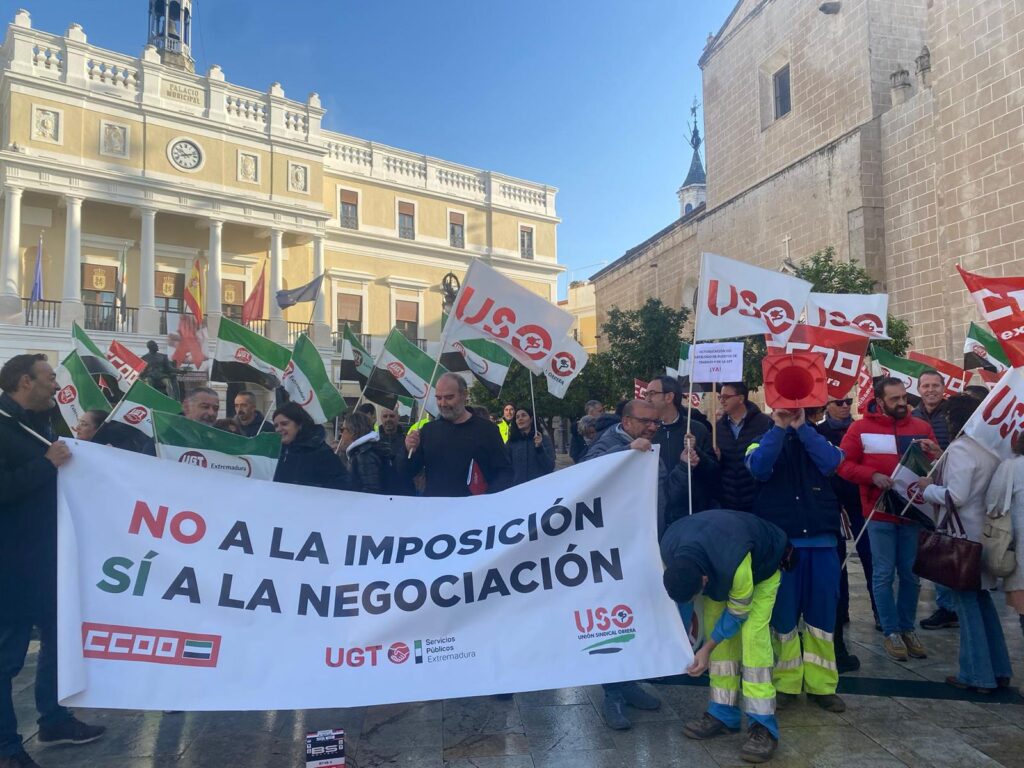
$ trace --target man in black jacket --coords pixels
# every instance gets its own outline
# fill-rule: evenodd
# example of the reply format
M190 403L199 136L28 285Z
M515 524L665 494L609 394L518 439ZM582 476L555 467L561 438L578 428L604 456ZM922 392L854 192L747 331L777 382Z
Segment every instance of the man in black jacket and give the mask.
M718 399L724 414L718 421L717 432L720 477L717 495L717 501L722 508L744 511L751 511L757 488L756 483L744 463L748 447L773 426L773 421L748 400L748 389L744 383L727 383L722 385Z
M39 768L23 749L12 699L12 682L24 665L33 626L40 627L40 644L35 683L35 701L40 714L38 741L43 744L69 743L84 744L99 738L106 728L84 724L57 703L56 601L57 541L57 468L72 458L67 444L58 440L47 445L29 433L30 429L53 441L46 413L55 405L54 396L59 389L53 369L42 354L21 354L8 360L0 371L0 482L0 768Z
M255 394L248 390L242 390L236 394L233 401L235 412L234 421L245 437L254 437L259 434L273 432L274 428L273 424L265 420L264 414L257 408Z

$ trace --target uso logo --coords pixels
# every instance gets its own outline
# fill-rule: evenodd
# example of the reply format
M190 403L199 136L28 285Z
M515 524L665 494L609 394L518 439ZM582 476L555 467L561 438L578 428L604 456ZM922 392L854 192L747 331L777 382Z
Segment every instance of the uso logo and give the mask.
M397 361L389 362L386 367L390 374L397 379L405 377L406 369L404 365Z
M509 340L512 346L530 359L536 361L542 360L550 354L553 346L550 334L544 327L534 324L519 324L514 310L506 306L496 306L494 298L486 297L479 308L471 315L468 306L475 292L473 286L464 286L459 294L459 301L454 311L456 318L470 325L478 326L486 333L500 340Z
M137 425L145 420L148 415L148 410L142 406L135 406L128 411L124 416L124 420L131 425Z
M235 359L240 363L247 364L251 362L253 358L252 354L244 347L239 347L234 354Z
M56 398L59 403L63 405L66 405L75 401L77 397L77 391L74 385L68 384L59 391Z
M558 376L568 376L574 373L576 369L576 361L574 356L568 352L564 351L560 351L552 356L550 363L552 372Z
M790 303L782 299L774 299L761 304L758 295L751 290L739 289L734 285L728 285L728 298L723 302L719 298L720 280L710 279L707 302L708 310L715 316L722 316L736 309L739 315L763 320L772 334L783 334L796 325L796 313Z

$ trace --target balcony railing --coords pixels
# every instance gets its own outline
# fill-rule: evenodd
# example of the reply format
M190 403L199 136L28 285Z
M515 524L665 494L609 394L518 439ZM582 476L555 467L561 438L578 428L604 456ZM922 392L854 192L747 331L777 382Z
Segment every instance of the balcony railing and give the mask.
M416 339L412 339L418 348L424 351L428 351L427 350L428 339L417 338Z
M286 321L286 337L289 344L294 344L300 334L305 333L311 336L311 326L307 323L296 321Z
M265 319L254 319L247 324L247 328L255 333L265 337L267 336L267 326L266 328L267 320Z
M112 305L84 303L85 315L84 321L86 330L94 330L125 333L136 333L138 308L128 307L119 308ZM165 329L161 332L166 333Z
M44 300L33 301L29 298L22 298L24 312L25 326L53 328L60 326L60 301Z

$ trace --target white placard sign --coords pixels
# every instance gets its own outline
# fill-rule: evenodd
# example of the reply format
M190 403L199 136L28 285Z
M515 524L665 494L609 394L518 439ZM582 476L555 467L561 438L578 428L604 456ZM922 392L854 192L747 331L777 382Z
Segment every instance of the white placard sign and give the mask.
M462 697L642 679L680 673L693 659L677 609L664 590L656 526L658 452L621 451L485 497L445 498L388 497L248 479L73 440L72 458L58 473L58 643L60 700L72 706L153 710L264 710L342 707Z
M696 383L718 383L742 381L743 377L743 342L722 342L720 343L704 343L696 344L691 347L692 366L692 380Z

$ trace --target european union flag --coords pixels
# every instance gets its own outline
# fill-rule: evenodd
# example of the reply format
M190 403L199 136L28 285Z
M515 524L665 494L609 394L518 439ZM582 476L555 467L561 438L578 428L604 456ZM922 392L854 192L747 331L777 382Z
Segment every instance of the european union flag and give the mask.
M319 294L324 275L322 274L312 281L304 285L294 289L276 291L276 300L280 308L284 309L299 303L316 301Z

